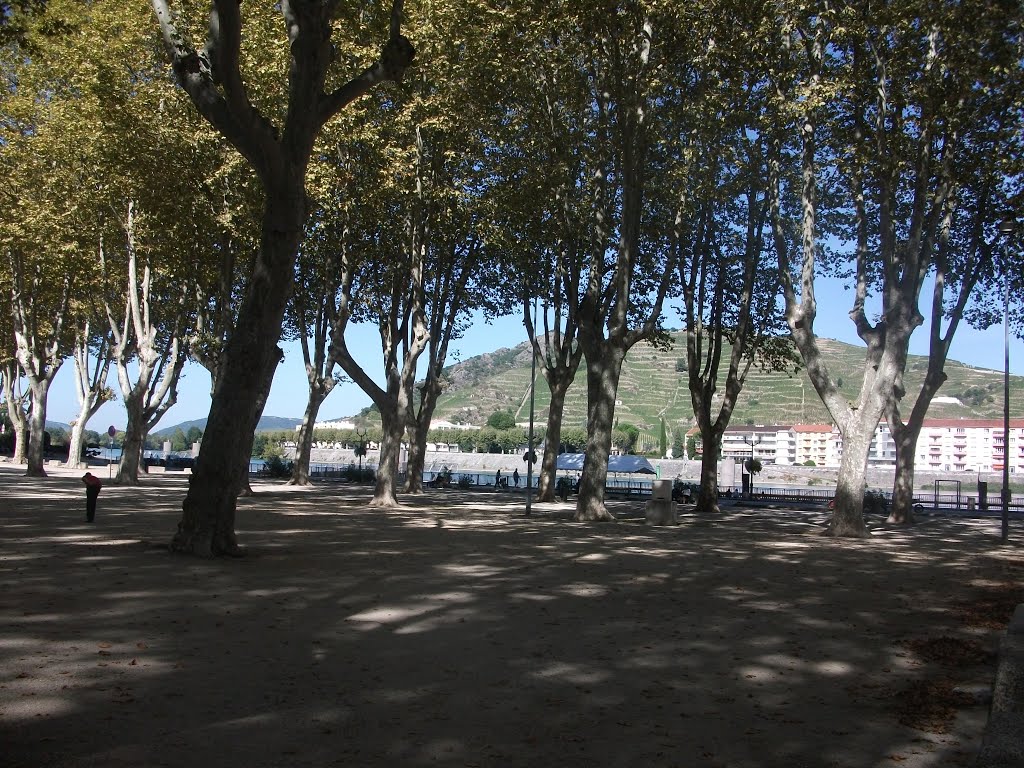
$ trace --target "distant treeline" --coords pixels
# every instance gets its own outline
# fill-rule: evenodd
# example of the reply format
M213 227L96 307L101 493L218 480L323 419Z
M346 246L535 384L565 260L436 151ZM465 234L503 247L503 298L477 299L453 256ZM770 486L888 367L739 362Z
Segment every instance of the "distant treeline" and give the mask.
M477 429L444 428L429 430L427 440L428 444L456 445L461 452L498 453L510 454L525 449L528 439L528 428L517 425L502 429L488 426ZM322 429L314 431L313 444L353 448L364 442L379 443L383 436L380 427L369 427L362 431L350 429ZM643 441L641 431L635 425L620 425L613 430L612 441L613 448L621 453L642 453L661 457L668 446L655 441ZM252 452L253 457L267 458L276 455L282 446L296 443L299 433L294 430L261 431L255 435ZM582 427L562 427L561 452L584 452L587 438L586 428ZM684 434L678 429L672 436L671 445L674 456L682 456L684 449ZM534 445L541 444L545 436L544 424L535 426Z

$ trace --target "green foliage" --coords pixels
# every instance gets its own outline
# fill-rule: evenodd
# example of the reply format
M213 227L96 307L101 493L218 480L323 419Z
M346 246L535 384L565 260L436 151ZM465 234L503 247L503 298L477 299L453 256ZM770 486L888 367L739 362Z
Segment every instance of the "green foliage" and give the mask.
M273 453L265 459L265 474L273 478L285 478L290 477L293 469L293 462L285 460L282 454L278 453Z
M263 457L268 448L269 440L268 435L262 432L258 432L254 435L251 453L251 457Z
M276 459L284 461L284 452L279 442L270 440L268 440L264 445L261 454L258 456L268 462Z
M686 440L686 457L691 460L698 457L697 448L697 440L695 436L689 436Z
M803 465L804 466L811 467L815 467L817 462L813 462L815 461L810 459L806 461L805 461Z
M631 424L617 426L613 431L612 438L612 445L624 454L628 454L633 453L640 435L639 428Z
M496 411L488 417L486 424L495 430L507 430L516 426L515 418L511 411L504 410L502 411Z

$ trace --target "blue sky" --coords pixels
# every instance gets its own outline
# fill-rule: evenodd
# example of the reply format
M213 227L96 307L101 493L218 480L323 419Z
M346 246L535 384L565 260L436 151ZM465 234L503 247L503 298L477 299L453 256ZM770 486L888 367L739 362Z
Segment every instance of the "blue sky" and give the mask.
M307 388L299 344L285 345L285 360L278 368L264 415L301 418L304 410ZM949 356L966 364L998 370L1003 370L1004 338L1002 324L979 332L961 322ZM504 347L511 347L526 340L525 329L519 317L504 317L488 325L481 320L468 330L464 338L452 344L462 360ZM814 327L818 336L860 345L848 316L852 294L841 287L822 283L818 288L819 314ZM165 414L157 429L208 416L210 377L200 366L190 364L186 368L179 389L178 403ZM58 373L50 392L47 420L68 423L77 416L78 408L72 376L73 363L69 359ZM320 420L352 415L372 402L355 384L345 383L336 388L320 409ZM374 326L357 326L350 329L348 340L350 348L369 373L379 380L379 337ZM90 423L88 428L102 432L112 425L120 429L126 425L126 413L119 399L104 405ZM1010 360L1011 373L1024 374L1024 341L1011 337ZM927 354L926 328L919 328L912 339L911 353ZM665 325L679 328L681 322L671 317ZM110 385L118 392L116 375L111 374ZM1015 415L1022 409L1011 403Z

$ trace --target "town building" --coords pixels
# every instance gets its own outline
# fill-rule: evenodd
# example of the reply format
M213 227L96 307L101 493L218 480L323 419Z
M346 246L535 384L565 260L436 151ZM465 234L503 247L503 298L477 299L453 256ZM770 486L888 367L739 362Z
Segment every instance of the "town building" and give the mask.
M983 473L1002 472L1004 463L1004 456L1008 456L1010 474L1024 473L1024 419L1010 419L1009 450L1004 450L1003 421L991 419L926 419L917 443L915 465L919 469L938 472L958 472L973 471ZM743 460L754 458L765 464L838 467L842 457L842 438L836 426L822 424L795 424L791 425L748 425L728 427L722 437L722 457ZM877 426L869 451L868 464L875 467L894 467L896 462L896 445L887 423L883 421ZM699 438L699 431L693 428L687 435Z

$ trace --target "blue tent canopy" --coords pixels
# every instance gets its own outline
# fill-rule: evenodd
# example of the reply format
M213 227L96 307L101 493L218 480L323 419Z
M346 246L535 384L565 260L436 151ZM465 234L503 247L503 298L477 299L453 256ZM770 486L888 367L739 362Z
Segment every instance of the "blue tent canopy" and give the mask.
M656 470L646 458L633 455L613 455L609 457L608 472L614 472L656 474ZM581 453L563 453L557 457L557 469L579 471L583 469L585 454Z

